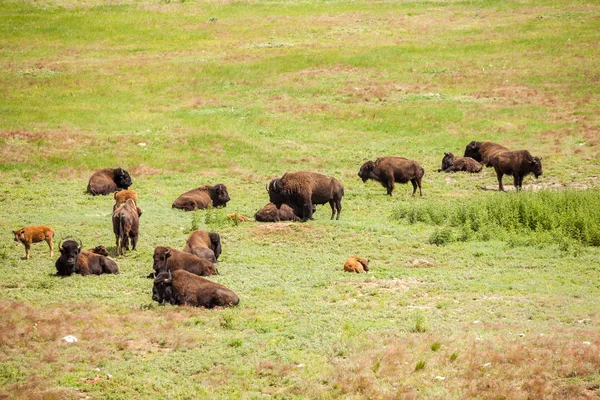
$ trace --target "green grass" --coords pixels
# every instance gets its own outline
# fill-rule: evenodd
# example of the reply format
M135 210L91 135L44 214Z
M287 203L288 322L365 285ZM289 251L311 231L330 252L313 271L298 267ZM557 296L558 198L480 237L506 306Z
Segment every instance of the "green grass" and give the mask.
M599 66L600 8L595 1L439 1L433 2L301 1L102 1L20 1L0 2L0 325L0 398L210 399L299 398L323 399L472 398L584 398L597 395L600 382L600 274L598 179L600 172ZM24 261L24 248L14 244L10 231L27 225L48 224L56 229L56 240L81 239L86 249L101 244L114 251L111 221L112 198L84 195L87 181L95 169L118 166L130 170L143 212L138 250L116 258L121 274L113 276L57 278L45 243L33 244L31 261ZM152 252L158 244L182 248L190 231L199 228L220 232L224 249L215 280L233 289L242 300L237 308L209 310L157 305L151 299ZM250 217L269 201L264 185L284 172L305 169L336 176L346 186L340 221L329 221L329 206L319 206L312 222L272 224L234 223L225 214L234 212ZM437 173L444 151L460 155L470 140L490 140L543 157L544 174L538 182L526 177L522 193L499 193L493 169L475 175ZM388 154L416 159L425 169L422 197L412 198L410 185L397 185L392 198L377 182L362 183L356 175L362 162ZM171 209L172 200L192 187L226 183L232 200L226 208L187 213ZM352 255L370 259L369 274L344 274L343 262ZM79 338L77 345L60 342L69 333Z

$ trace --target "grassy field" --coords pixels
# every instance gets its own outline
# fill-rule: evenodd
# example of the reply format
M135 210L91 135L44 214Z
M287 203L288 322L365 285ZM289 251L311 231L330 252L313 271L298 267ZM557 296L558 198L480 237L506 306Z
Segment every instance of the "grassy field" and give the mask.
M0 399L261 399L466 399L598 399L600 395L600 58L600 4L596 1L330 1L8 0L0 2L0 363ZM33 244L31 261L24 260L24 247L13 242L11 231L27 225L51 224L57 240L78 239L87 248L102 244L115 252L111 221L112 197L92 197L83 192L95 169L121 166L130 171L143 211L138 249L116 259L120 275L58 278L46 243ZM194 227L220 232L224 244L217 281L236 291L242 301L237 308L208 310L159 305L151 300L152 252L158 244L181 248ZM329 206L318 206L314 221L303 223L234 223L225 216L233 211L250 217L269 201L264 187L272 178L294 170L310 170L338 177L346 186L340 221L329 221ZM544 173L540 179L526 178L522 193L499 193L493 168L474 175L437 173L444 151L460 155L470 140L489 140L542 157ZM398 184L391 198L377 182L362 183L357 174L362 163L388 154L416 159L425 169L422 197L411 198L412 187ZM232 199L225 209L184 212L170 208L176 196L199 185L225 183ZM371 271L363 276L343 273L343 262L352 255L369 258ZM72 345L60 340L68 334L80 339Z

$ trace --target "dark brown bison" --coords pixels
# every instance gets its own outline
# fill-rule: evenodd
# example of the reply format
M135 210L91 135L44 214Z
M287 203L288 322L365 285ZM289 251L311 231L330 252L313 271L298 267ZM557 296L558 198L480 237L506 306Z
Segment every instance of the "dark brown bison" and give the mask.
M279 210L273 203L269 203L256 213L254 217L256 222L269 222L292 221L301 221L301 217L295 214L293 209L286 204L282 204ZM313 204L313 214L316 210L316 208Z
M216 262L222 251L220 236L217 232L209 232L202 230L196 230L190 234L183 249L184 252L196 255L197 257L205 259L214 263Z
M71 274L78 273L82 275L99 275L105 273L117 274L119 271L116 263L108 257L89 251L81 251L81 244L71 240L67 240L60 245L60 256L55 263L57 271L57 275L62 276L70 276Z
M206 276L218 274L218 272L213 263L205 259L200 258L192 254L175 249L161 246L155 248L153 259L153 268L156 273L163 271L168 271L185 270L193 274L201 276Z
M491 167L492 166L491 162L494 157L499 154L509 149L499 144L487 141L481 142L472 141L467 145L465 150L464 157L470 157L487 167Z
M108 251L104 246L100 245L94 248L86 250L88 251L96 254L101 255L108 257L109 256L109 252Z
M332 210L331 221L337 212L337 219L339 219L342 207L341 200L344 195L344 188L341 182L335 178L329 177L325 175L313 172L304 171L285 173L282 178L274 179L269 183L268 189L270 200L277 208L281 208L284 203L291 207L296 215L300 217L301 221L312 219L314 205L329 203Z
M482 165L471 157L456 157L451 153L444 153L445 155L442 160L441 170L439 168L438 172L444 171L445 172L451 172L464 171L474 173L479 173L482 169Z
M225 286L195 275L183 270L177 270L175 271L162 271L155 276L152 297L152 299L160 304L164 302L174 305L181 305L199 307L211 308L219 306L235 306L239 304L239 299L237 295Z
M131 177L127 171L121 168L114 169L103 169L95 172L90 179L87 188L87 193L94 195L105 195L123 189L128 189L128 187L132 185L132 181Z
M182 209L186 211L192 211L195 209L205 209L212 205L212 207L219 207L221 206L226 207L226 203L230 201L226 186L223 184L218 184L214 186L205 185L189 191L179 196L172 204L172 208Z
M503 175L511 175L514 179L514 186L518 192L522 187L523 178L532 172L536 179L542 175L542 163L540 157L534 157L526 150L519 150L517 151L506 151L496 155L491 161L496 172L500 191L505 191L502 182Z
M50 256L54 257L53 244L54 229L51 226L41 225L39 226L27 226L13 231L15 242L20 242L24 245L26 253L26 259L29 260L30 256L31 243L37 243L42 241L46 241L50 249Z
M116 251L117 255L121 255L125 253L125 250L129 250L129 240L131 239L132 250L135 250L138 239L139 231L139 217L137 207L132 199L128 199L125 203L118 207L113 213L112 220L114 233L116 240Z
M351 257L346 260L344 267L344 271L347 272L362 273L369 271L368 263L369 265L369 260L363 258L355 257Z
M413 184L413 191L412 196L414 197L418 186L421 197L422 195L421 181L424 174L424 169L415 161L403 157L389 156L376 159L376 162L368 161L363 164L358 172L358 176L365 182L370 179L380 182L382 186L386 188L387 194L391 196L394 189L394 182L405 184L409 181Z

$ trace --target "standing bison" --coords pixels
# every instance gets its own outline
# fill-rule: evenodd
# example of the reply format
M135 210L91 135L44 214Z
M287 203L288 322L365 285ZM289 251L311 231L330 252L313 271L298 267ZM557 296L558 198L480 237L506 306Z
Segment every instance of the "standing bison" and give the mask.
M344 189L342 183L337 179L318 173L306 171L285 173L281 178L273 179L268 186L268 191L271 202L279 209L285 204L291 207L303 222L312 219L314 205L329 203L332 210L331 221L337 213L337 219L339 219L342 207L341 200L344 195Z
M139 216L137 207L132 199L128 199L126 202L114 210L112 218L113 228L116 240L116 247L117 255L121 255L125 253L125 250L129 250L129 239L131 239L132 250L135 250L138 239L139 231Z
M464 171L474 173L479 173L482 169L482 165L471 157L456 157L451 153L444 153L445 155L442 160L441 170L439 168L438 172L444 171L445 172L451 172Z
M15 242L20 242L24 245L26 253L26 259L29 260L30 256L31 243L37 243L42 241L46 241L50 249L50 256L53 257L54 253L53 242L54 230L51 226L41 225L39 226L29 226L13 231Z
M90 178L87 188L87 193L94 195L105 195L123 189L128 189L128 187L132 185L132 181L131 177L127 171L121 168L114 169L103 169L96 172Z
M517 191L521 190L524 177L531 173L533 173L536 179L542 175L542 165L540 157L534 157L526 150L519 150L517 151L505 151L495 156L491 161L496 172L500 191L505 191L502 182L503 175L511 175L514 179L514 185Z
M465 150L464 157L470 157L487 167L492 167L492 159L499 154L505 151L509 151L507 148L499 144L487 141L481 142L472 141L466 146Z
M169 271L164 271L159 273L155 276L153 288L152 299L160 304L164 302L174 305L181 305L198 307L213 308L219 306L235 306L239 304L239 298L235 293L225 286L195 275L183 270L177 270L173 272Z
M222 251L220 236L217 232L209 232L202 230L196 230L190 234L182 251L198 256L197 257L205 259L214 263L216 262Z
M370 179L380 182L382 186L386 188L387 194L391 196L394 189L394 182L403 183L411 182L413 186L413 191L412 196L414 197L418 186L421 197L422 195L421 183L424 173L424 169L415 161L403 157L389 156L376 159L376 162L368 161L362 165L357 175L365 182Z
M230 201L230 197L224 184L218 184L214 186L205 185L189 191L179 196L172 204L172 208L182 209L186 211L192 211L196 209L204 209L210 206L215 207L219 207L221 206L226 207L226 203Z
M153 268L156 274L162 271L169 271L184 270L196 275L203 276L216 275L218 272L212 262L189 253L175 249L161 246L155 248L153 259Z
M117 264L111 259L105 256L92 252L94 251L81 250L81 243L71 240L67 240L61 244L59 248L61 254L55 263L57 271L57 275L62 276L69 276L76 273L86 276L91 274L98 275L105 273L117 274L119 272Z

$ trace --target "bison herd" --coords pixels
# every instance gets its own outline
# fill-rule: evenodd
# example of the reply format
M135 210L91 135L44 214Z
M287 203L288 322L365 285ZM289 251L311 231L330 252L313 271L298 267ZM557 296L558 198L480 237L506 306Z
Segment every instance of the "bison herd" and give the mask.
M154 279L152 299L157 302L211 308L217 306L230 306L239 304L239 297L228 288L203 277L219 274L215 265L222 251L220 234L198 230L191 233L182 250L161 246L156 246L153 257L153 271L148 277ZM345 187L338 179L310 171L286 172L282 177L271 180L266 187L270 202L255 214L255 221L262 222L295 221L302 222L312 220L317 205L329 204L332 211L331 220L340 218ZM462 172L479 173L483 166L493 167L496 173L500 191L504 191L502 180L504 175L513 176L516 191L522 188L523 178L532 173L537 179L542 173L541 158L532 156L527 150L512 151L497 143L472 141L466 147L463 157L457 157L450 153L444 153L440 172ZM132 185L131 175L122 168L99 170L90 177L86 192L92 195L104 195L114 193L112 220L116 243L116 256L122 255L130 249L135 250L139 233L139 222L143 211L137 206L138 198L136 191L127 189ZM358 176L365 182L370 179L379 182L391 197L396 183L412 183L414 197L418 187L421 197L424 169L418 162L402 157L388 156L365 162L359 169ZM59 245L60 256L55 263L58 276L80 275L119 274L118 266L103 246L82 251L82 243L71 240L66 240ZM225 207L230 198L225 184L200 186L182 194L173 202L172 207L188 211L213 207ZM24 244L26 252L26 260L30 258L30 244L45 241L49 244L51 257L53 257L53 227L42 225L25 227L14 231L14 241ZM344 271L360 273L369 271L368 260L351 256L344 265Z

